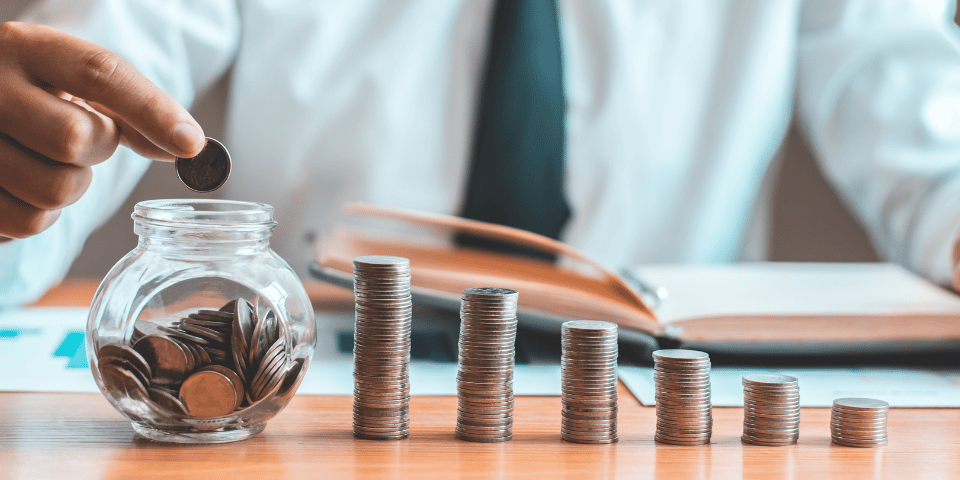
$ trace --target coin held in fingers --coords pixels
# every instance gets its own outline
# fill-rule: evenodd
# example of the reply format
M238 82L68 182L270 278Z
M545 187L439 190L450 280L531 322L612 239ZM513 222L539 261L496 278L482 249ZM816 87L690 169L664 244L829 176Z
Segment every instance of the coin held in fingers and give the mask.
M200 154L191 158L176 158L175 167L179 178L186 187L196 192L207 193L215 191L225 183L230 174L232 162L229 153L224 145L217 140L207 137L205 145Z

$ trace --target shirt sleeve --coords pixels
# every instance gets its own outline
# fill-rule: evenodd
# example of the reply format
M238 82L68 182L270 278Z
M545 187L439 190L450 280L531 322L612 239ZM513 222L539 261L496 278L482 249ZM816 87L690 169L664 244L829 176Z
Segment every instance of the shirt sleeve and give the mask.
M882 258L902 264L937 282L948 285L953 278L951 253L960 231L960 45L952 1L884 0L814 0L803 3L799 25L797 102L800 125L816 153L824 173L860 219Z
M49 0L36 4L24 13L21 20L32 23L46 24L101 45L119 54L152 81L188 108L198 94L210 86L224 73L232 61L239 41L239 14L234 0ZM65 275L89 235L115 213L149 167L150 161L121 146L113 157L93 168L93 179L86 193L74 204L64 208L59 219L49 229L33 237L0 243L0 308L22 304L34 300Z

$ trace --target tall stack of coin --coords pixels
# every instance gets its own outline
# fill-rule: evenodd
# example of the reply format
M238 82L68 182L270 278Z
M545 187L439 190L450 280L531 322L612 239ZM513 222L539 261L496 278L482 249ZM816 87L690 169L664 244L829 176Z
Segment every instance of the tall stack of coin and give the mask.
M456 435L458 439L480 442L500 442L512 439L513 409L514 404L513 387L513 378L517 324L516 316L518 297L518 291L502 288L469 288L462 292L457 386L458 392L458 409Z
M409 433L409 399L410 393L409 372L412 307L410 287L410 264L406 258L386 256L363 256L354 258L356 315L354 354L354 393L353 426L354 435L359 438L384 440L405 438Z
M747 444L770 446L782 446L796 444L799 437L800 407L799 400L799 387L797 378L791 376L775 374L753 374L742 377L744 392L744 421L742 441Z
M712 410L710 380L710 360L707 354L699 351L679 349L656 350L653 354L655 363L654 372L657 425L655 440L662 443L678 445L695 445L706 444L710 442L712 431Z
M561 330L562 352L561 363L562 385L562 410L561 437L567 441L577 443L609 443L617 441L617 419L618 409L617 378L618 337L616 324L602 321L568 321L563 324Z
M852 447L876 447L886 445L888 440L886 429L889 405L886 401L866 398L840 398L833 402L831 418L831 434L833 443L840 445Z

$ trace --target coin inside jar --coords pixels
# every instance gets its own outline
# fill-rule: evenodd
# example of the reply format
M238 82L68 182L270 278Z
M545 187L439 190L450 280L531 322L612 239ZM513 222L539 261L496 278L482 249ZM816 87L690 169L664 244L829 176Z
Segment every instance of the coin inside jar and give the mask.
M207 137L205 145L200 154L191 158L176 158L175 167L181 182L188 188L196 192L207 193L215 191L223 185L230 175L232 163L231 158L225 146L215 139Z
M192 369L190 363L193 356L189 356L182 343L170 338L161 336L145 336L134 345L134 350L140 354L152 367L153 377L151 381L157 384L165 385L178 383L182 381Z
M179 399L186 408L189 414L198 417L216 417L225 415L231 412L241 403L242 398L238 395L239 387L234 384L234 380L220 371L212 370L202 370L190 376L182 385L179 394Z

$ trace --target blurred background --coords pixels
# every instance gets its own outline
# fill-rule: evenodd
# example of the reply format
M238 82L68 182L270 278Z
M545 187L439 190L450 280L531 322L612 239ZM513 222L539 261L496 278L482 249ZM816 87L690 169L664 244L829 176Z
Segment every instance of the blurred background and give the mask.
M865 233L821 174L807 145L794 125L786 137L778 155L777 168L769 179L767 198L760 200L772 209L769 227L771 231L765 255L768 260L785 261L876 261L877 257ZM82 253L69 272L70 277L103 277L116 261L136 246L137 241L130 215L136 203L143 200L162 198L187 198L200 196L185 188L179 181L172 164L154 163L126 202L108 222L88 240ZM196 101L191 110L209 137L223 138L223 112L229 78L224 78ZM1 0L0 5L0 21L13 20L31 0Z

